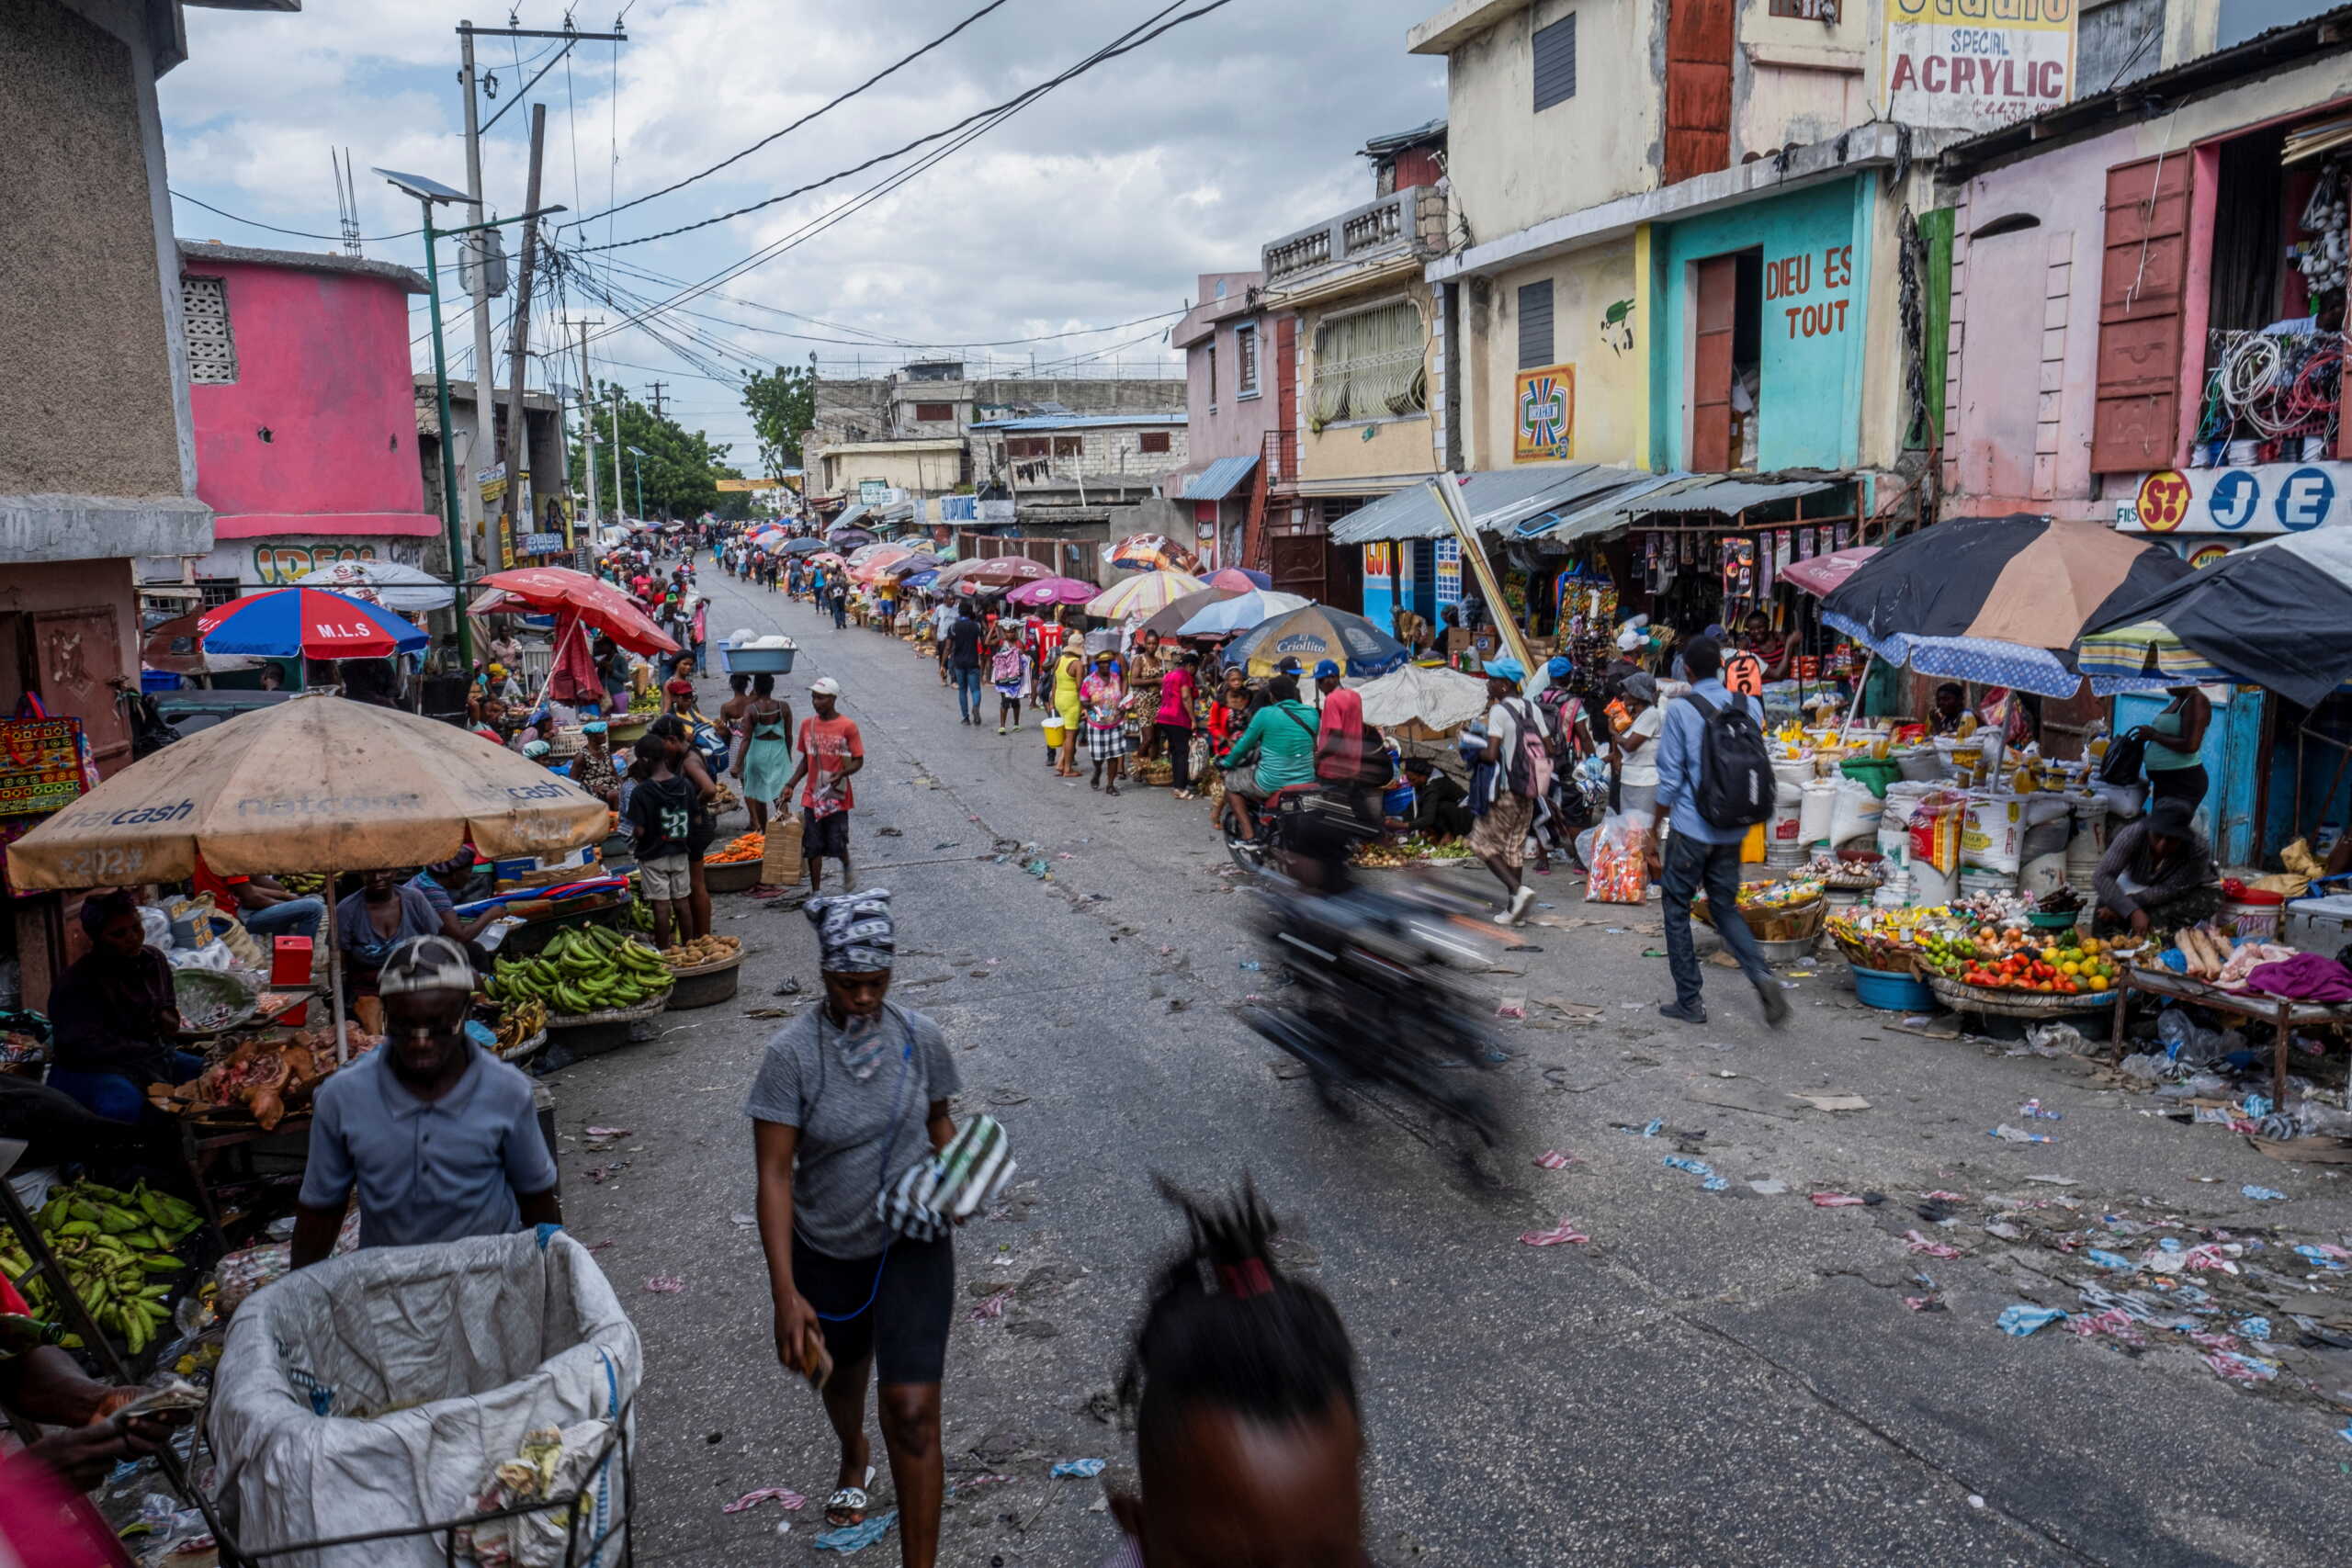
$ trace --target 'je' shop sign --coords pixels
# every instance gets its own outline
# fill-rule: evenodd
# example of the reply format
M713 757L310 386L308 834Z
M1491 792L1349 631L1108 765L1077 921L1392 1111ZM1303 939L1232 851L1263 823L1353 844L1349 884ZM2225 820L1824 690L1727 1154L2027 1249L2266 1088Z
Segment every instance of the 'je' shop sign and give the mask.
M2116 527L2122 532L2170 533L2218 533L2254 536L2300 532L2352 522L2352 463L2326 460L2158 471L2146 476L2132 498L2117 503Z

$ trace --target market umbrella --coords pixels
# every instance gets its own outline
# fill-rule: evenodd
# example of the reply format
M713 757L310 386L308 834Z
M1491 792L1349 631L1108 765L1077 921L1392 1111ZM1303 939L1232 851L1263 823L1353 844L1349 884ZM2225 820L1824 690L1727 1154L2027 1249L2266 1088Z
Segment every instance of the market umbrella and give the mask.
M1093 584L1065 577L1046 577L1019 583L1008 591L1005 598L1012 604L1026 608L1036 608L1083 604L1094 597L1101 591Z
M1358 688L1365 723L1385 729L1414 730L1411 739L1432 739L1486 713L1490 704L1486 681L1446 667L1408 664Z
M1177 629L1176 636L1214 637L1247 631L1277 616L1307 607L1313 602L1297 595L1265 590L1254 590L1207 604Z
M853 526L846 528L835 528L828 530L825 536L826 542L833 547L847 550L876 542L876 536L865 529Z
M314 570L295 580L295 585L322 588L380 604L397 614L411 615L448 608L455 603L456 591L450 584L418 568L387 560L342 560Z
M2058 696L2074 695L2083 684L2072 650L2086 628L2194 570L2165 546L2116 534L2103 525L2021 515L1951 520L1928 526L1884 547L1823 601L1823 620L1863 642L1875 656L1925 673Z
M2137 685L2221 681L2258 684L2309 707L2352 679L2352 529L2324 528L2274 538L2237 550L2116 606L2096 622L2081 647L2081 667L2095 677L2095 688L2119 677L2142 676Z
M776 553L787 555L809 555L829 548L824 542L812 536L800 536L787 539L775 548Z
M1318 604L1311 604L1266 621L1240 636L1223 651L1225 664L1244 666L1251 675L1272 675L1284 659L1296 658L1303 669L1310 671L1320 659L1337 660L1347 676L1367 677L1384 674L1408 660L1408 649L1360 615Z
M1206 585L1202 581L1184 572L1162 570L1142 573L1116 583L1085 605L1085 614L1113 620L1146 617L1167 607L1174 599L1200 590Z
M1144 621L1138 629L1151 631L1162 637L1177 636L1185 622L1208 606L1237 597L1237 591L1229 587L1216 585L1213 579L1209 586L1178 597Z
M205 652L283 658L300 657L316 660L379 658L423 649L429 642L428 633L382 607L314 588L284 588L244 596L201 612L196 619Z
M184 675L233 672L255 669L263 660L248 656L209 653L204 649L199 624L203 612L198 610L159 624L145 633L141 649L141 664L146 669Z
M1861 565L1879 553L1879 546L1858 546L1792 563L1779 573L1781 579L1817 597L1826 597L1843 584Z
M538 610L557 614L560 619L568 614L631 651L647 656L679 652L678 644L655 625L621 587L569 569L551 567L528 567L493 573L480 580L481 586L498 591L504 598Z
M1205 580L1211 586L1229 589L1238 592L1271 587L1272 580L1270 574L1251 569L1228 567L1210 574Z
M987 560L976 558L956 561L941 568L935 588L942 592L954 586L982 566L988 564Z
M917 550L891 562L879 574L886 577L910 577L915 574L934 570L942 564L936 557L923 551Z
M975 561L956 581L1006 586L1021 581L1040 580L1057 575L1051 568L1024 555L1004 555Z
M1122 540L1110 551L1109 561L1114 567L1134 570L1172 570L1187 573L1196 573L1199 564L1197 556L1184 546L1159 534L1139 534Z
M938 575L937 570L925 570L908 576L902 581L902 586L914 590L925 590L935 589L935 581Z

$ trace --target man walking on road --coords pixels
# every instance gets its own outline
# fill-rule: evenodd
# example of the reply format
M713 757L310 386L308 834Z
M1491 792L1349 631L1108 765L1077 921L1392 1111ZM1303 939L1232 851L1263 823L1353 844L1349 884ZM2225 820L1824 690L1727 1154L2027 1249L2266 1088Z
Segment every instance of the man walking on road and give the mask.
M1721 650L1713 639L1702 637L1685 646L1681 657L1694 685L1687 695L1668 705L1657 748L1657 784L1647 860L1662 882L1664 937L1677 997L1658 1010L1663 1016L1690 1023L1705 1022L1701 975L1690 928L1690 902L1703 886L1720 936L1756 990L1769 1025L1784 1027L1791 1010L1779 982L1766 964L1744 919L1736 914L1741 848L1748 825L1717 825L1702 813L1700 802L1711 720L1736 703L1753 720L1759 736L1764 716L1758 698L1734 695L1720 678ZM1657 846L1659 833L1670 821L1672 833L1662 856Z
M1469 845L1503 886L1508 897L1506 908L1494 918L1498 924L1516 925L1523 919L1536 895L1524 882L1525 848L1533 825L1536 803L1550 784L1550 759L1542 743L1542 722L1519 691L1526 672L1516 658L1490 660L1484 665L1490 705L1486 719L1486 750L1475 771L1471 797L1475 820Z
M855 723L837 715L840 682L829 675L811 683L810 697L815 715L802 722L798 741L799 760L783 792L786 797L802 780L803 852L808 869L810 897L820 892L823 858L841 860L844 889L855 886L850 851L849 817L854 799L849 779L862 768L865 760L860 731Z
M947 629L945 662L956 689L962 724L970 725L981 722L980 672L983 629L967 603L960 607L956 617Z

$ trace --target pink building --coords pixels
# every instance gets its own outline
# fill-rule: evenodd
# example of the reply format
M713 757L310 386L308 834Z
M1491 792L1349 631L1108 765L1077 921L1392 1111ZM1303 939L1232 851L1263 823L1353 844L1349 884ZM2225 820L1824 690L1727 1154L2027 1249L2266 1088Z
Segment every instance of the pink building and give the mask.
M284 583L340 558L382 558L423 566L424 547L442 533L438 515L427 509L415 445L418 439L410 352L409 296L425 292L424 278L404 266L342 255L270 251L181 241L181 292L188 344L198 496L215 511L214 550L197 566L196 578L212 602Z
M1199 275L1197 302L1171 332L1170 344L1187 351L1189 465L1163 481L1162 496L1190 513L1195 526L1195 547L1206 563L1241 565L1241 535L1253 496L1264 481L1257 471L1270 437L1281 427L1285 401L1277 393L1277 340L1295 327L1292 313L1268 314L1260 304L1264 275L1257 271Z

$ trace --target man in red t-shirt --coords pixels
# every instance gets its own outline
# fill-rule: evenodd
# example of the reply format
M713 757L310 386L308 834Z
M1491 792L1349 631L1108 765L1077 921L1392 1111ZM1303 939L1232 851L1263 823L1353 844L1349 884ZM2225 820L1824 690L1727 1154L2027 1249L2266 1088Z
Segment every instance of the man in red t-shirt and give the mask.
M812 682L810 695L815 715L801 723L797 746L798 761L783 792L788 795L796 784L804 784L801 795L804 856L808 864L811 897L821 889L821 861L828 857L841 860L844 891L855 888L849 845L849 814L854 801L850 778L861 769L865 760L860 731L855 723L837 715L840 682L830 676Z

